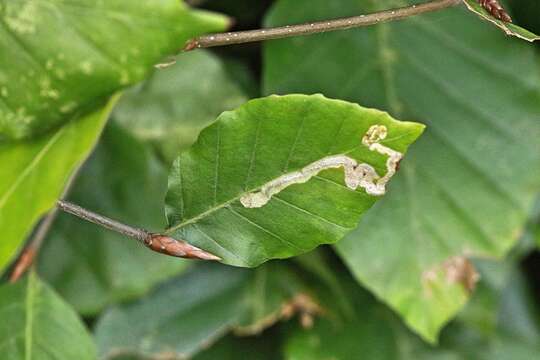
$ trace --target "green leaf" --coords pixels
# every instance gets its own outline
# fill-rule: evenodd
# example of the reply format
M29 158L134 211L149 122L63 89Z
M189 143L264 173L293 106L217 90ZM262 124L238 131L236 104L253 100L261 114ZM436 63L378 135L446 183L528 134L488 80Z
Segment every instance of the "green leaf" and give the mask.
M538 354L540 350L540 323L538 315L538 307L516 262L505 259L504 263L483 261L480 267L481 277L486 286L479 292L475 293L471 302L455 321L442 333L439 349L435 351L423 345L417 345L420 353L424 353L426 359L431 359L434 353L443 351L455 354L458 359L530 359L532 354ZM484 324L479 323L476 314L480 311L486 313L490 312L496 320L495 327L486 333L482 328ZM487 303L482 299L486 298L492 299ZM483 303L484 309L480 309L478 305ZM417 353L413 358L419 358Z
M193 358L193 360L237 360L241 355L241 359L271 360L278 360L282 358L280 353L281 349L279 341L279 334L265 334L265 336L253 337L239 337L227 336L208 349L203 351Z
M224 334L239 318L245 294L244 289L249 276L247 271L217 265L196 266L179 278L170 281L154 291L151 295L131 304L110 309L99 321L96 328L96 339L100 354L106 357L112 357L124 352L156 357L171 352L178 357L188 357Z
M247 99L240 87L227 73L225 67L217 57L206 51L202 50L183 54L178 57L175 64L166 68L158 70L147 80L142 84L129 91L123 96L114 112L114 117L120 124L133 133L140 139L154 143L168 161L172 163L180 151L186 149L194 143L200 131L214 121L217 116L225 110L230 110L244 103Z
M1 315L0 330L0 352L5 360L32 359L40 360L44 359L67 360L79 359L84 360L96 360L96 349L84 325L75 312L54 292L38 279L33 270L26 278L13 285L4 285L0 287L0 311Z
M518 0L505 0L504 4L505 2L509 8L513 17L517 21L525 27L536 33L540 31L540 20L538 16L539 3L533 0L526 1Z
M146 1L117 0L109 1L77 0L73 1L57 0L38 1L30 0L0 0L0 51L3 55L0 60L0 136L18 139L38 133L64 122L75 112L93 108L97 100L110 96L117 90L142 80L154 64L160 61L164 56L174 54L190 38L205 32L221 31L226 27L227 19L221 16L199 11L192 11L178 0Z
M294 302L298 295L306 296L303 285L292 270L282 263L269 263L253 271L242 270L215 264L202 264L194 267L184 274L164 284L146 296L131 304L115 306L104 314L97 323L96 336L100 352L105 358L115 358L120 355L131 354L138 356L157 358L161 355L167 354L182 358L191 356L212 344L231 330L238 334L247 335L258 334L280 320L287 320L296 311L301 313L305 310L297 304L291 313L284 314L284 309Z
M325 360L329 359L342 360L354 359L360 356L366 359L384 359L393 360L397 359L397 348L392 329L387 319L363 313L362 315L357 314L342 324L334 324L327 319L320 319L312 330L299 329L288 337L285 352L285 359L296 360ZM372 310L364 304L362 308Z
M69 179L88 156L98 138L116 100L114 98L105 108L85 116L79 119L75 118L56 131L25 142L0 143L0 212L0 228L3 234L3 239L0 243L0 271L4 268L17 251L39 218L52 208L62 192Z
M495 335L497 331L498 312L500 305L500 296L504 287L507 285L511 265L509 261L501 262L478 260L473 263L479 274L480 280L475 289L474 294L471 299L464 308L456 317L455 321L465 325L476 332L486 337L490 337Z
M481 272L480 291L476 292L464 312L443 331L439 347L434 347L426 344L400 324L394 316L351 281L339 266L335 266L330 270L335 276L339 275L340 284L346 291L347 298L354 303L354 313L325 313L322 318L317 319L312 329L289 326L286 332L284 352L287 359L337 359L355 359L359 357L369 359L394 359L405 360L424 359L428 360L439 359L526 359L537 353L540 334L538 325L537 308L514 261L507 260L503 262L487 261L476 262ZM486 325L491 328L485 332Z
M294 302L301 296L308 296L306 292L307 290L302 282L294 272L290 268L278 263L269 263L260 267L255 270L246 286L246 300L244 305L243 314L233 329L236 334L244 336L249 335L256 335L279 321L287 318L287 314L283 314L289 304L294 312Z
M41 273L77 311L85 315L94 315L111 303L132 299L145 293L156 284L182 271L187 265L187 261L157 254L129 239L68 214L60 213L40 253L39 268ZM165 224L162 207L167 184L167 174L161 162L156 159L151 148L135 139L113 122L108 126L94 154L82 169L73 186L68 199L84 207L129 224L133 224L154 231L161 231Z
M313 164L318 167L321 159L335 154L372 165L379 175L385 173L387 157L369 149L361 142L366 133L378 125L386 127L389 136L381 143L401 153L423 132L423 126L415 123L399 122L382 112L342 101L328 99L320 95L290 95L281 97L275 96L251 101L234 111L223 113L215 123L203 130L196 144L176 160L169 178L169 189L166 200L166 209L170 227L167 232L221 257L224 263L239 266L254 267L270 259L285 258L304 253L323 243L334 243L355 227L359 218L379 197L369 195L359 186L355 192L344 184L343 168L324 170L305 183L288 187L280 192L278 188L267 204L260 203L267 196L256 191L273 192L272 181L284 175L299 171Z
M534 242L539 246L540 246L540 198L538 198L535 204L530 222L530 228L529 232Z
M388 310L374 300L372 296L361 289L344 273L340 273L340 285L347 289L346 296L355 305L352 313L344 314L334 313L330 315L326 314L316 320L313 328L303 328L299 326L292 326L287 333L284 349L285 359L296 360L324 360L328 359L345 360L358 358L388 360L400 359L398 342L402 337L397 335L403 329L396 325L396 320Z
M469 16L462 7L358 30L276 41L265 44L265 93L319 92L388 110L395 116L418 119L428 125L428 130L402 164L400 173L392 182L388 194L362 219L358 228L337 245L338 251L358 280L399 313L408 325L429 341L434 341L440 328L459 311L468 298L467 291L459 281L448 281L444 273L455 260L463 260L462 256L502 256L515 244L528 216L531 205L540 188L540 82L538 60L532 48L521 42L505 40L502 34ZM373 1L342 0L339 7L325 0L277 1L267 25L277 25L358 14L396 6L392 1Z
M538 224L537 222L535 229L533 230L534 232L533 234L536 240L536 244L537 243L539 247L540 245L540 221Z
M508 35L517 37L524 40L531 42L538 40L540 40L540 36L535 34L512 23L506 22L498 19L494 17L479 4L477 0L463 0L463 1L468 9L482 18L494 24L501 29Z
M540 308L537 299L537 294L533 292L531 285L524 273L520 271L518 264L514 264L508 277L507 281L499 293L500 305L498 311L497 326L507 336L514 339L519 339L524 342L534 345L540 350Z
M336 267L342 267L342 264L334 258L330 259L330 253L323 248L318 249L298 257L294 258L294 262L298 264L304 271L310 274L313 278L308 282L311 289L316 290L316 301L327 311L337 312L341 313L345 316L351 316L355 313L353 301L347 295L342 283L339 279L343 278L343 274L335 272ZM303 274L302 278L307 281L307 274ZM328 260L334 260L333 263Z

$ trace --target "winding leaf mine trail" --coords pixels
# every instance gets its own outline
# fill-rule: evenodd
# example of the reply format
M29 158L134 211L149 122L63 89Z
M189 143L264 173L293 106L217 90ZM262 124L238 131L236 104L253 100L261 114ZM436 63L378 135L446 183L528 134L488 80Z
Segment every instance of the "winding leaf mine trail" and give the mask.
M277 194L289 186L295 184L307 183L311 178L323 170L344 167L345 183L350 190L355 190L359 187L364 188L369 195L378 196L383 196L386 192L386 185L396 172L400 161L403 157L403 154L379 143L387 137L387 128L383 125L372 125L362 139L361 143L369 148L369 150L388 156L386 163L387 172L383 177L379 176L376 171L371 165L364 163L359 163L354 159L345 155L334 155L325 157L308 165L300 170L283 175L269 182L262 186L260 191L249 193L241 197L240 201L245 208L260 208L269 202L273 195Z

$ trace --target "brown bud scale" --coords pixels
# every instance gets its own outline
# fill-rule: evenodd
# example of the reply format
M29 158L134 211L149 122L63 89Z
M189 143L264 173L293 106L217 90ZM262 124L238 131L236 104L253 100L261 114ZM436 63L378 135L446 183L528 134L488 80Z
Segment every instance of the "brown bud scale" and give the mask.
M156 252L176 257L193 259L208 260L220 260L222 259L183 241L174 239L168 236L160 234L149 234L144 243L147 247Z
M511 17L510 16L499 3L497 0L478 0L478 3L487 11L494 17L502 21L511 23L512 21Z

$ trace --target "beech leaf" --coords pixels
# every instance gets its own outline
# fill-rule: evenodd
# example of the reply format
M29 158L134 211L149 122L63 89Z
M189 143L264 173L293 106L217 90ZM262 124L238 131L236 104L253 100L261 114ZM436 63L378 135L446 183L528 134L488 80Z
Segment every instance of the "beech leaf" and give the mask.
M488 21L495 25L504 31L507 35L514 36L521 39L531 42L538 40L540 40L540 36L535 34L530 31L520 27L512 23L501 20L493 16L485 9L478 3L478 0L463 0L467 8L474 13L478 15L483 19Z
M229 21L223 16L201 11L191 10L179 0L145 1L120 0L108 1L80 0L0 0L0 106L0 138L18 139L40 133L64 122L77 111L87 111L95 107L95 102L111 95L120 89L138 82L144 78L152 67L168 55L174 55L188 39L205 32L222 31Z
M363 217L358 228L337 244L338 252L359 281L399 313L407 324L427 340L434 342L440 329L460 310L468 299L475 276L467 257L502 257L517 241L540 188L540 76L537 55L532 47L521 41L509 41L498 30L479 21L462 6L435 13L415 16L399 22L381 24L368 28L274 41L265 44L265 93L318 92L389 111L393 116L415 118L428 125L426 132L406 157L386 196ZM267 20L267 25L276 26L328 18L351 16L395 7L395 1L341 0L339 7L325 0L281 0L276 2ZM418 1L399 2L410 4Z
M3 232L3 238L0 242L0 271L4 268L17 251L38 220L55 205L56 201L61 195L70 178L86 159L94 147L109 116L112 107L116 101L115 97L106 107L83 117L73 119L57 130L40 136L34 139L17 142L0 143L0 228Z
M166 199L166 208L169 224L168 232L222 258L223 262L234 266L254 267L270 259L291 257L311 250L321 244L335 243L357 226L360 216L384 194L386 181L390 179L407 147L419 137L425 127L421 124L396 121L386 113L342 101L328 99L320 95L274 96L253 100L233 111L223 113L217 121L203 131L195 145L176 159L169 178L169 189Z
M15 284L4 285L0 286L0 311L1 315L0 330L0 353L3 359L19 359L96 360L96 351L95 346L85 326L74 310L69 307L58 295L39 279L32 270L27 277Z

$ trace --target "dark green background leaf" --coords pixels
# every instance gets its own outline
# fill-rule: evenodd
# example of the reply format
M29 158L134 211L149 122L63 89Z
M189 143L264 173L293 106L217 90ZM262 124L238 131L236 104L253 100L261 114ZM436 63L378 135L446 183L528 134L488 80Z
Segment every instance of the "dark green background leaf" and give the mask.
M140 85L129 91L123 96L114 112L114 118L124 127L140 139L152 142L164 157L169 165L177 157L178 153L192 145L202 129L212 123L221 112L235 108L245 102L247 99L240 87L227 72L225 66L220 59L208 52L202 50L178 55L175 65L156 71L150 78Z
M507 38L495 28L487 26L462 7L368 28L270 42L265 45L265 93L318 92L390 111L394 116L418 119L428 125L428 130L402 164L401 170L384 199L362 218L358 229L336 246L358 280L402 315L405 321L426 339L434 341L439 330L465 303L468 294L460 283L446 281L444 274L434 281L425 282L426 276L441 271L446 261L462 255L503 256L516 241L525 223L533 201L540 188L540 78L537 55L527 43ZM331 2L320 0L282 0L277 2L268 19L269 26L365 13L396 6L394 1L346 0Z
M294 301L295 297L299 296L307 295L307 289L297 274L288 267L278 262L271 262L260 267L255 270L246 286L246 299L242 316L234 328L234 333L242 336L259 334L265 329L286 318L283 312L285 307L289 304Z
M228 336L224 338L207 350L203 351L193 358L193 360L238 360L239 358L253 360L277 360L281 359L281 350L279 341L279 334L275 333L270 333L259 337L238 337Z
M96 329L96 339L100 353L111 358L123 352L157 356L169 353L184 357L189 356L200 350L203 346L224 335L228 330L240 317L245 293L244 289L249 276L249 272L217 265L196 266L179 278L173 279L156 290L149 296L129 305L110 309L100 320Z
M284 308L299 295L308 294L291 268L282 263L269 263L251 272L215 264L203 264L193 267L186 273L169 281L138 301L130 304L113 307L100 319L96 328L96 337L101 353L112 359L127 354L157 358L166 354L172 357L184 357L193 355L212 344L231 330L238 334L257 334L283 318L281 314ZM226 339L215 351L219 353L230 348Z
M4 360L17 360L21 359L32 360L96 360L96 350L91 338L77 314L55 293L39 280L36 274L32 271L26 278L14 285L4 285L0 287L0 354Z
M494 24L501 29L508 35L514 36L519 38L525 40L532 42L538 40L540 40L540 36L537 35L531 32L512 23L505 22L498 19L494 17L488 12L479 4L478 0L463 0L466 5L468 9L480 16L482 18Z
M423 359L453 359L458 360L481 359L523 359L534 358L540 351L538 344L540 339L538 305L531 302L531 293L523 280L523 276L516 265L516 259L508 259L503 262L484 261L475 262L481 274L480 287L462 313L443 331L440 343L437 348L427 345L401 324L397 318L344 274L339 266L334 266L330 271L339 276L340 287L345 290L347 298L355 304L353 314L335 311L318 319L312 329L305 329L292 325L284 333L284 353L286 359L308 360L327 359L345 360L361 358L372 359L406 360ZM318 294L324 296L324 290Z
M395 321L381 305L374 302L369 295L360 291L361 295L353 300L355 305L355 314L336 322L326 318L318 319L313 329L303 329L299 326L293 331L288 333L284 351L286 359L295 360L346 360L360 358L364 359L393 360L399 359L397 337L392 321ZM347 294L353 298L352 293Z

